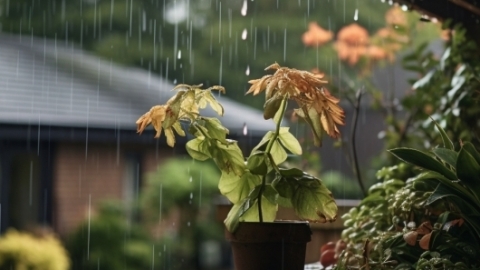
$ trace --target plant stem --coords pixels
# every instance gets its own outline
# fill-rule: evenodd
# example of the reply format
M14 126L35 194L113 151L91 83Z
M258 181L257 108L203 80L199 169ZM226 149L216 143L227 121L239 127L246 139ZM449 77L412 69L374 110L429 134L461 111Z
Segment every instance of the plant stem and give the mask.
M351 144L352 152L354 167L354 172L362 192L365 198L367 195L367 193L362 180L361 175L356 148L356 129L358 121L358 117L360 108L360 103L363 92L363 89L359 89L356 94L356 101L354 105L354 111L352 127L351 134Z
M276 124L276 128L272 138L269 141L267 145L266 149L264 153L265 154L265 158L267 158L271 161L274 159L270 159L270 153L272 149L273 145L277 139L279 135L282 121L283 118L286 110L288 97L287 96L283 98L277 113L280 113L280 116L278 117L278 121ZM263 175L260 190L257 199L258 203L259 221L263 223L263 214L261 204L262 195L266 185L266 175ZM273 162L272 166L277 166Z

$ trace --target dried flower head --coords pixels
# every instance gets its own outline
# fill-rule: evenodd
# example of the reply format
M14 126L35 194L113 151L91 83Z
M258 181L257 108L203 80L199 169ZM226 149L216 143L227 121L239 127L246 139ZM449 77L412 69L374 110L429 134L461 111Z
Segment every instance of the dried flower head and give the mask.
M322 80L324 74L314 74L307 71L302 71L286 67L282 67L275 62L264 70L275 70L275 74L266 75L259 79L250 80L251 87L246 93L256 95L265 90L266 100L264 107L265 119L272 118L278 110L282 99L291 99L297 102L299 108L295 110L296 114L305 119L312 128L315 145L320 145L323 130L332 138L338 138L340 135L337 125L344 125L344 111L338 104L340 100L331 95L325 86L328 81Z
M315 22L310 22L308 27L308 31L306 32L302 35L302 39L303 43L307 46L320 46L330 41L333 37L333 33L330 31L326 30L321 27Z

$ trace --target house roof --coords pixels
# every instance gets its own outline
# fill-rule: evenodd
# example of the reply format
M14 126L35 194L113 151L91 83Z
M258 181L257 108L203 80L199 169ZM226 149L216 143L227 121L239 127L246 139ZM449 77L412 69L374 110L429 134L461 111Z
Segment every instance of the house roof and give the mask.
M43 125L65 127L109 128L131 130L136 128L135 121L155 104L164 104L172 94L170 91L174 85L155 74L139 68L125 67L97 57L82 50L75 44L28 36L0 34L0 124L10 124ZM246 124L251 134L271 130L273 123L264 120L261 112L241 104L222 96L217 97L225 108L225 114L221 121L234 134L240 134ZM207 109L202 113L207 116L214 116L213 110Z

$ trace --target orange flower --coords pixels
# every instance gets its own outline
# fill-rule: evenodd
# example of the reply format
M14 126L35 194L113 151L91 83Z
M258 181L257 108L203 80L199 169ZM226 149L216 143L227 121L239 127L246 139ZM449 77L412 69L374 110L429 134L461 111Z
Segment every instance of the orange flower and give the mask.
M367 48L367 52L366 55L374 60L381 60L386 58L387 56L387 52L382 48L378 46L372 45Z
M398 6L394 6L386 12L385 17L385 19L388 25L397 25L406 26L407 24L407 18L404 11L399 7Z
M356 46L365 45L368 43L369 37L367 30L359 25L355 23L349 25L344 27L338 32L337 39L338 41L343 42L350 46Z
M346 61L351 65L355 65L359 61L360 57L366 54L367 50L367 46L369 39L368 33L366 29L355 23L344 27L340 30L337 37L337 41L334 46L337 51L338 55L340 59Z
M275 63L266 68L266 70L275 70L275 74L263 76L261 79L250 80L251 87L246 93L256 95L265 90L266 100L266 105L272 101L288 98L296 101L300 108L295 110L298 116L305 118L312 127L315 137L315 145L320 145L321 134L320 125L329 136L337 139L340 135L337 125L344 125L344 111L338 104L340 100L331 95L325 87L326 81L322 80L324 74L314 74L307 71L302 71L286 67L282 67Z
M328 31L319 26L316 22L310 22L308 27L308 31L303 34L302 39L303 43L307 46L320 46L330 41L333 37L333 33L330 31Z

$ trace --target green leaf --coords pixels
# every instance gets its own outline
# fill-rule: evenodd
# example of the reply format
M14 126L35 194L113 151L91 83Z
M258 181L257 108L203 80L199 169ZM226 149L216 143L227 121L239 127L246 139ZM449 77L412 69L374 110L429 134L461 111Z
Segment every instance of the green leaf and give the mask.
M444 161L448 164L454 167L456 166L456 163L458 155L457 152L454 151L449 149L443 148L434 148L432 151L437 157Z
M226 218L224 221L224 223L228 231L233 232L237 229L240 221L240 216L253 206L254 205L250 203L249 198L245 198L243 201L233 205Z
M236 141L231 140L227 140L227 145L221 142L216 140L210 140L209 151L212 157L216 164L222 172L233 173L239 176L243 175L246 167L244 160L243 154Z
M279 177L277 177L272 183L272 185L276 190L279 195L280 196L286 199L290 200L293 196L293 192L296 187L297 183L297 180L293 178Z
M417 89L425 86L429 83L436 71L436 69L432 69L423 77L414 83L412 87L413 89Z
M287 127L281 127L280 130L278 138L281 144L288 150L292 153L296 155L301 155L302 153L302 148L300 144L294 135L289 132L289 128Z
M473 195L469 190L462 185L457 182L459 181L453 181L447 178L439 173L431 171L429 171L420 174L413 179L413 181L418 181L421 179L434 179L438 181L440 183L451 189L451 193L457 194L462 197L467 201L472 204L480 204L480 201L476 198Z
M454 146L452 142L448 136L445 131L436 121L431 118L439 132L440 132L441 137L445 148L452 150L454 150Z
M264 152L257 152L249 157L247 160L247 167L250 171L251 173L259 175L264 175L268 172L268 168L266 160L266 156Z
M476 162L480 164L480 155L478 151L476 149L472 143L468 142L465 142L462 147L471 155L475 158Z
M304 106L304 107L297 109L294 110L296 114L300 117L304 119L311 128L313 133L314 143L315 146L321 146L322 143L323 129L321 125L320 117L316 110L312 107L308 109Z
M298 180L296 188L293 193L291 201L294 209L296 213L300 218L312 221L329 222L335 221L337 216L337 206L333 198L332 194L325 185L322 184L321 180L307 175L304 176L304 177Z
M176 122L172 125L172 126L175 131L178 135L183 137L186 136L185 132L182 127L180 122L178 121Z
M291 168L287 169L281 168L279 170L282 176L287 177L302 177L304 174L305 173L301 170L297 168Z
M268 120L269 119L273 118L277 113L279 109L281 104L282 104L283 98L279 96L275 95L266 101L264 105L264 119Z
M220 121L216 118L202 117L202 120L204 120L204 126L207 131L209 136L214 139L218 140L224 144L227 144L226 137L229 132L229 130L222 125Z
M255 153L257 151L268 144L268 143L274 136L274 132L270 131L268 131L264 136L260 142L252 149L251 154Z
M434 171L439 173L443 175L449 179L453 180L457 179L456 174L450 170L443 164L434 158L430 155L424 152L415 149L409 148L394 148L396 149L387 150L398 158L404 161L413 165L421 167L425 169Z
M231 173L222 172L219 182L218 186L221 193L229 199L232 203L236 204L248 196L253 189L258 185L261 184L261 177L257 175L252 174L247 170L245 170L243 175L239 176L235 174Z
M205 141L201 138L196 138L187 142L186 147L186 149L188 153L192 158L197 160L204 161L211 157L209 153L207 148L204 145Z
M209 103L210 106L218 115L223 116L224 112L224 109L222 105L216 100L211 91L212 90L204 90L203 92L202 90L201 100L199 101L199 105L202 109L206 107L206 103Z
M458 154L456 166L456 171L459 179L467 186L468 186L477 198L480 199L480 165L470 153L463 146Z
M273 143L272 148L270 153L276 165L283 163L287 158L287 153L283 147L281 145L278 140L277 140Z
M262 209L262 213L263 221L266 222L273 222L275 219L278 208L278 204L275 204L271 202L266 197L262 195L262 201L261 205ZM246 211L244 213L240 218L240 221L251 222L259 222L258 200L255 200L250 208Z
M275 190L271 184L266 184L264 188L263 195L271 204L277 204L277 200L279 196L279 193Z

